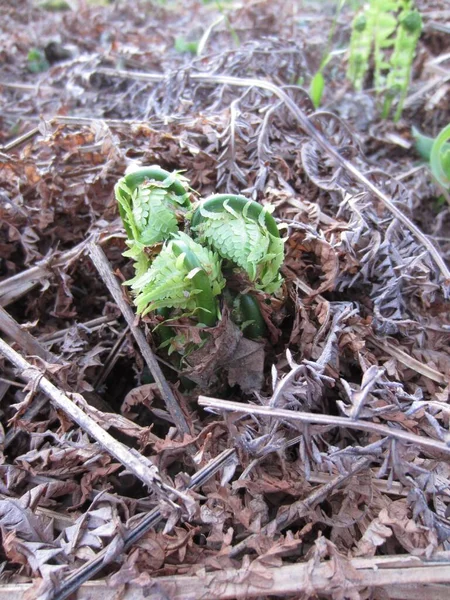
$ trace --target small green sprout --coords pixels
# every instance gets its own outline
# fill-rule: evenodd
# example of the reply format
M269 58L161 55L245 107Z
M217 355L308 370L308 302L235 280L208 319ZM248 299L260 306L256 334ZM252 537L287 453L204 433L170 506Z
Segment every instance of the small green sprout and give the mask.
M322 97L325 87L325 80L323 72L333 57L333 53L331 50L334 33L336 28L339 16L345 4L346 0L339 0L336 6L336 9L333 21L329 32L325 51L322 57L320 65L317 71L310 82L309 91L310 96L315 108L319 107L321 103Z
M282 281L279 271L284 257L284 244L275 221L268 211L261 205L242 196L237 195L219 194L210 197L203 201L193 214L191 224L191 228L197 235L201 243L206 243L223 257L244 270L257 288L268 293L273 293L280 288Z
M44 53L39 50L35 48L29 51L27 56L28 66L28 70L33 73L40 73L48 70L50 66L46 58Z
M416 140L416 149L425 160L429 161L432 173L434 177L441 187L446 190L450 190L450 124L443 128L436 138L432 138L422 135L417 129L413 128L413 135Z
M135 259L135 277L126 282L133 292L137 313L143 316L154 311L165 319L156 328L164 347L170 346L169 350L180 344L183 337L171 327L171 322L185 316L195 319L199 325L215 326L220 315L219 297L223 294L227 303L232 306L232 312L247 337L260 339L265 333L266 329L256 296L257 292L273 293L280 289L282 279L279 272L284 256L284 246L276 221L264 207L242 196L230 195L214 195L201 202L192 213L188 190L188 180L176 173L170 173L155 166L138 169L125 175L115 186L115 193L123 223L128 236L126 256ZM222 260L227 262L228 268L245 271L253 287L248 293L232 293L226 289L226 281L222 272ZM181 231L188 223L195 239Z

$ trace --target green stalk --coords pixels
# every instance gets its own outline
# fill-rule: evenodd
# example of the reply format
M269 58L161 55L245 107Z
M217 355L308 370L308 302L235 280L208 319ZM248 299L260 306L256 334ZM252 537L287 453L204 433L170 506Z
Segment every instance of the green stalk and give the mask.
M239 294L236 299L237 308L240 314L240 318L244 325L243 329L245 336L251 339L257 339L265 336L266 332L266 325L261 313L258 301L256 299L253 295L246 293L248 294Z
M184 241L180 240L176 240L172 242L172 247L174 254L178 257L184 254L184 265L189 271L188 277L192 280L199 292L196 296L196 300L198 304L198 309L197 313L200 322L208 326L214 326L217 321L217 304L213 293L208 275L203 269L200 262L196 256Z

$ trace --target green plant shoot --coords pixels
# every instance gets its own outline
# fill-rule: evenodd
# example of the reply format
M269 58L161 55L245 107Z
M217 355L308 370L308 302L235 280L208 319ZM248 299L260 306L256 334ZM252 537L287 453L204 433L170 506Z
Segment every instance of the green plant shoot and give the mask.
M277 291L281 287L282 280L279 272L284 256L284 244L275 221L263 206L242 196L220 194L211 196L202 202L192 216L191 227L198 237L200 243L206 244L216 251L219 255L245 271L257 289L270 293Z
M450 148L448 142L450 139L450 123L439 133L434 142L431 150L430 163L432 171L436 179L441 186L446 189L450 189Z
M136 295L135 300L138 314L144 315L153 310L168 308L178 309L195 316L200 323L211 326L217 322L218 310L216 298L221 292L225 285L221 270L221 261L217 254L194 241L186 234L178 232L164 246L147 271L126 283L130 286Z
M323 92L325 88L325 80L323 74L324 69L332 59L331 47L334 34L339 16L345 4L346 0L338 0L334 17L328 36L325 52L324 53L318 70L313 77L310 83L309 90L310 97L316 109L319 107L321 103Z
M384 119L388 117L394 100L398 98L394 119L398 120L401 115L404 100L409 86L411 70L417 44L422 28L422 19L420 13L414 9L414 0L370 0L369 4L353 20L348 71L347 75L357 90L362 90L364 78L370 67L370 59L373 53L374 71L374 86L378 94L384 97L383 110L382 114Z
M405 5L399 16L399 24L394 47L390 60L390 67L386 81L386 90L382 116L383 118L387 118L390 112L394 97L399 96L396 110L394 116L395 122L400 118L410 79L411 70L417 44L419 38L422 30L422 19L420 13L416 10L412 10L408 1Z
M229 267L245 271L253 285L253 293L239 293L226 291L225 295L233 300L233 314L248 337L257 338L263 336L266 330L257 297L257 289L270 294L280 289L282 279L279 270L284 258L284 245L277 224L271 215L263 206L242 196L226 195L215 195L204 200L191 214L187 179L176 173L169 173L158 166L140 168L127 174L116 184L115 193L126 232L128 249L123 255L134 259L135 277L125 283L131 287L138 314L145 315L152 310L159 313L167 323L183 316L194 318L200 325L215 326L220 313L218 299L227 284L222 273L222 259L226 259ZM184 337L168 325L160 324L157 328L164 345L172 349ZM190 229L197 237L196 241L181 231L190 217ZM154 245L164 241L162 248Z
M423 159L429 162L433 176L442 188L446 190L450 189L450 124L441 130L441 132L434 138L423 135L417 129L413 128L412 133L416 140L416 149Z

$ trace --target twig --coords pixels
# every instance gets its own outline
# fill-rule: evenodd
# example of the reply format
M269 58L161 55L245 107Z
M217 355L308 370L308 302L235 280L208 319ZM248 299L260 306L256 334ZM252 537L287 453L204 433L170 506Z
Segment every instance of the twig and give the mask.
M121 333L118 337L113 347L112 347L105 360L103 361L102 368L95 381L93 386L96 391L106 380L110 372L111 372L119 358L121 350L125 346L126 342L126 337L129 332L129 327L127 326Z
M413 370L438 383L446 385L448 382L448 378L438 371L425 363L421 362L397 347L384 340L379 340L372 336L368 337L369 342L396 359L409 369Z
M116 223L112 223L105 228L97 229L94 227L92 232L89 237L67 251L61 252L52 252L51 256L43 259L34 266L0 282L0 305L4 307L17 300L38 285L43 283L46 279L52 276L52 268L64 266L66 269L70 263L81 256L90 240L95 238L99 244L105 243L109 239L115 235L118 230Z
M450 454L450 445L443 442L384 425L373 423L366 421L344 417L321 414L317 414L306 412L297 412L281 409L275 409L265 406L259 406L229 401L203 396L199 396L198 401L199 405L210 408L232 411L255 415L273 417L290 421L297 421L311 424L331 425L336 427L340 427L360 430L374 433L382 437L388 437L400 440L417 446L446 454Z
M58 362L57 358L40 344L38 340L26 330L21 328L19 324L0 306L0 330L7 336L13 339L27 355L32 355L37 356L49 363Z
M174 395L163 374L155 356L152 351L141 329L135 325L136 318L134 313L130 306L126 301L121 287L113 274L108 260L104 253L98 245L90 242L88 250L90 256L100 276L113 297L115 301L122 313L141 351L142 355L154 378L157 386L165 403L167 408L173 419L181 435L191 433L189 426L183 413Z
M173 492L174 490L160 481L155 468L150 462L142 457L138 457L125 446L114 438L108 433L45 377L40 371L11 348L7 343L0 339L0 353L4 356L20 370L20 377L45 393L51 400L54 405L60 409L98 442L100 446L123 465L153 491L158 486L163 489Z
M154 591L139 589L132 586L123 599L134 600L144 599L159 600L164 597L169 597L173 600L185 600L190 597L200 600L226 600L246 598L259 598L267 596L280 596L297 595L313 591L314 596L329 593L331 588L336 590L335 575L335 565L330 561L312 567L310 563L306 562L271 568L261 565L256 561L247 567L239 569L231 569L194 576L157 577L158 586ZM346 577L341 584L346 590L390 586L394 589L398 586L419 585L450 582L450 562L434 563L418 560L405 561L405 566L395 566L402 563L402 556L389 556L348 560L342 557L342 567L348 567L345 573ZM51 596L50 600L64 600L68 595ZM422 597L435 600L434 594ZM111 591L110 587L108 592L102 587L107 596ZM406 595L409 600L415 596Z
M170 594L163 597L173 600L186 600L187 597L202 600L214 600L231 598L238 600L254 597L258 598L265 597L265 591L253 583L249 586L245 578L248 572L237 571L226 573L234 583L232 596L222 594L221 590L228 589L225 583L212 581L213 573L209 577L209 581L199 575L190 577L182 576L169 576L161 577L156 580L159 585L151 589L134 586L130 584L120 591L120 600L162 600L161 588L166 588ZM450 593L450 586L442 584L392 584L383 584L383 589L389 599L394 600L448 600ZM102 600L112 597L113 592L110 583L106 580L88 582L80 588L80 595L75 598L89 598L89 600ZM5 584L0 587L0 600L27 600L32 584ZM292 592L278 593L275 581L271 593L279 597L288 595L292 597ZM296 572L281 571L281 575L298 576ZM273 569L267 568L267 577L271 579ZM395 568L389 571L395 574ZM364 579L364 574L361 570L361 575Z
M0 330L17 344L24 353L30 356L36 356L49 363L58 364L65 364L61 357L56 355L42 345L40 341L22 327L0 306ZM104 399L95 392L87 392L86 395L90 403L98 409L107 412L111 412L111 407ZM28 409L24 416L30 420L40 411L28 413ZM74 392L71 386L66 383L65 386L66 391Z
M117 318L113 315L106 315L84 322L76 322L69 327L63 329L59 329L50 333L40 335L38 339L42 343L49 344L54 344L63 341L65 335L74 327L78 327L88 331L90 333L100 328L106 324L117 324Z
M71 574L52 595L48 597L48 600L63 600L68 597L73 593L86 581L90 579L95 575L105 566L114 561L121 552L127 549L134 544L160 521L164 518L159 508L155 508L146 515L140 523L128 531L123 540L123 545L114 552L107 547L98 553L94 558ZM235 449L228 449L223 452L195 474L186 488L190 490L198 488L202 485L221 469L235 456Z

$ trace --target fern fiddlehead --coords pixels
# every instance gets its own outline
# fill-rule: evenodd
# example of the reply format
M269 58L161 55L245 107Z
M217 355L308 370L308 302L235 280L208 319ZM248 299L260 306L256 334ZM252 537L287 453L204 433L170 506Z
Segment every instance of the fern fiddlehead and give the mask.
M189 213L190 204L187 188L187 180L176 173L169 173L158 167L145 167L128 174L116 184L115 191L120 213L128 236L127 244L129 248L123 255L135 259L135 277L125 283L131 287L138 314L144 315L153 310L168 322L176 320L181 316L193 317L200 325L215 326L219 315L218 297L226 286L221 267L224 258L233 266L246 272L255 290L272 293L278 290L282 282L279 270L283 260L284 246L276 222L264 207L242 196L226 195L214 195L201 202L193 214ZM250 338L263 337L266 328L255 293L228 294L236 321ZM170 344L170 353L182 339L183 334L176 334L170 325L159 324L157 328L164 346ZM191 230L196 236L196 241L178 229L181 221L190 219ZM147 248L164 241L162 248L157 246L149 253Z
M193 213L191 223L191 228L198 237L200 243L204 243L212 248L221 256L245 271L257 289L270 293L276 292L280 288L282 281L279 270L284 258L284 246L276 222L263 206L242 196L237 195L219 194L205 199Z
M144 315L151 311L164 308L179 309L197 317L199 322L209 326L215 325L218 314L217 297L225 285L221 270L221 262L217 254L197 243L184 233L178 232L171 240L166 243L147 271L127 283L132 289L136 295L135 302L138 314Z
M187 189L187 179L175 172L170 173L156 166L140 168L129 173L119 180L115 187L115 193L123 223L129 239L143 246L150 246L158 242L168 239L170 235L178 230L178 223L175 211L190 208L189 195Z

